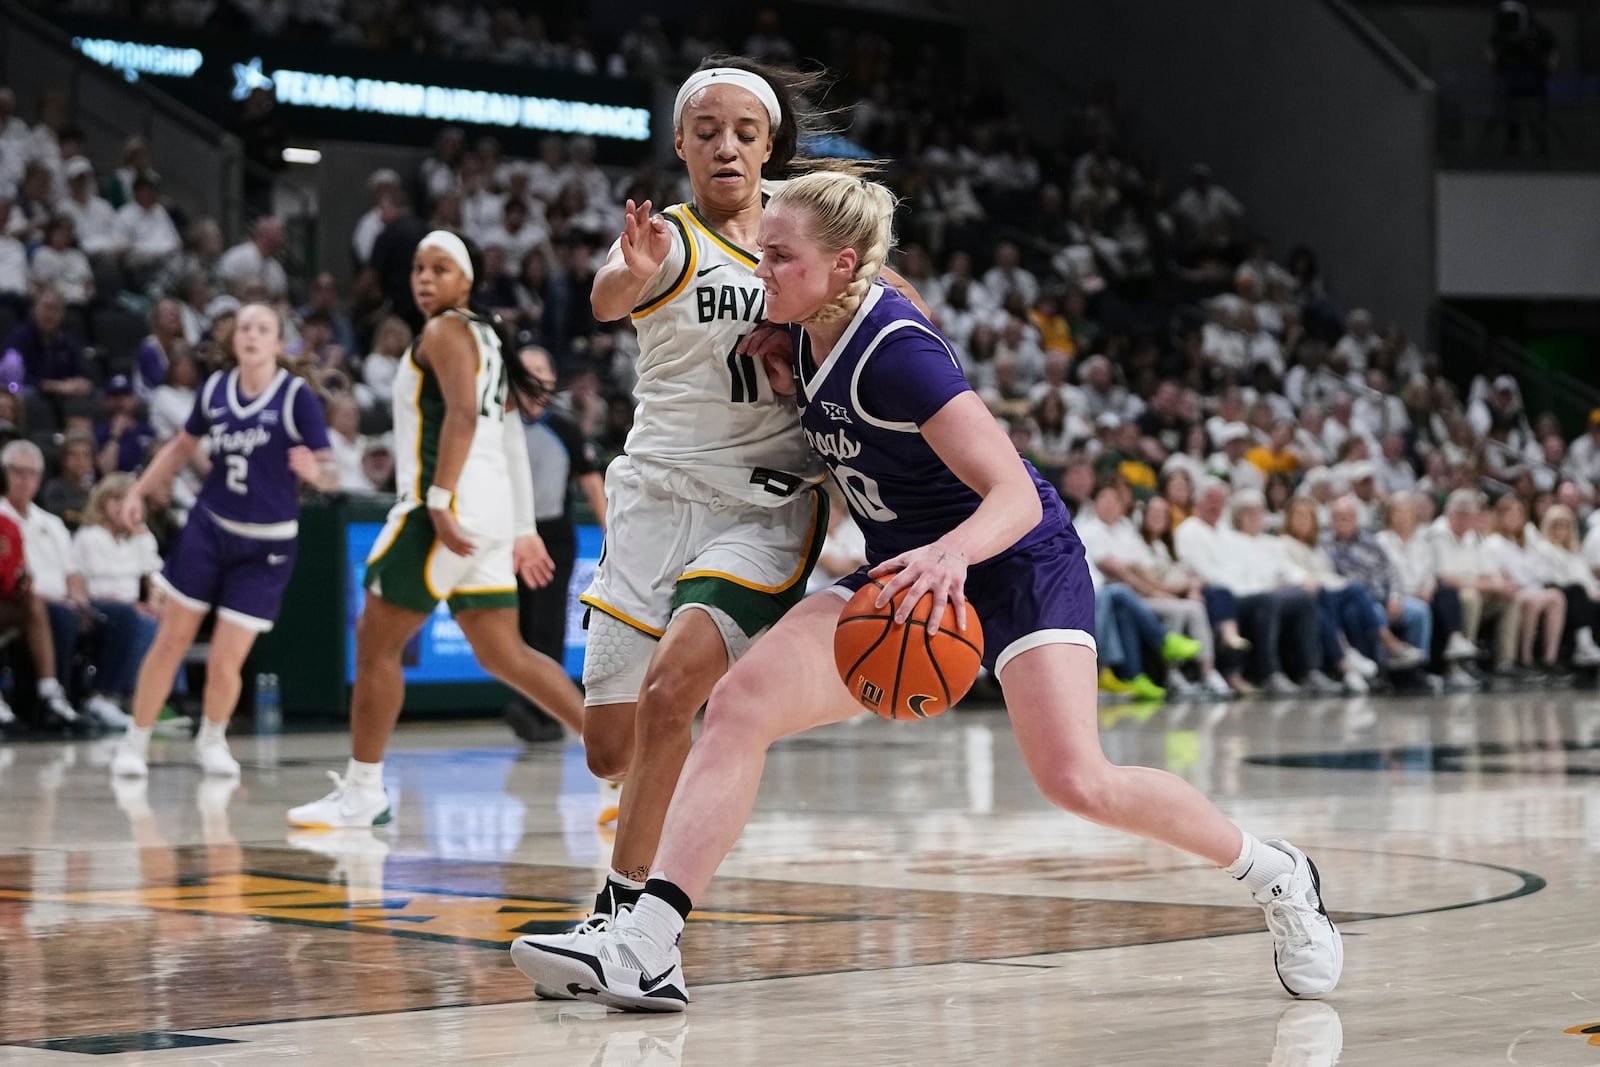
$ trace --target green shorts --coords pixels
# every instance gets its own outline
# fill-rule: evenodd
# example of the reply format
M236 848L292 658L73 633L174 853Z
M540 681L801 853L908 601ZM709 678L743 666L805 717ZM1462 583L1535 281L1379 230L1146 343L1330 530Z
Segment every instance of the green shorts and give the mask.
M489 608L516 608L518 603L511 541L481 542L472 556L460 556L443 547L437 540L432 519L425 508L418 506L392 513L367 559L364 586L387 603L421 614L431 614L442 599L453 615L466 610Z

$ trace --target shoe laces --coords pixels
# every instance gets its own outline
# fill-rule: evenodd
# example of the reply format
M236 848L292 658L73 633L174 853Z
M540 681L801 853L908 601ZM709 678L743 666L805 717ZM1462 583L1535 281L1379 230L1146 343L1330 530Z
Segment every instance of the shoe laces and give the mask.
M326 772L336 788L322 799L325 801L337 801L342 799L347 791L352 787L344 776L335 771L330 770Z
M1265 912L1268 929L1279 942L1291 949L1308 947L1313 943L1302 913L1304 903L1294 898L1278 898L1265 905Z

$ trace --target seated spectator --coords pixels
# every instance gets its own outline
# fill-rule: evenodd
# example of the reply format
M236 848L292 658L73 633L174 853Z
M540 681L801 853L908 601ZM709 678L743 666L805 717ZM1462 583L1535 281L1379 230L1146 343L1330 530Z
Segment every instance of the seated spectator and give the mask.
M362 470L368 482L380 493L392 494L396 493L395 474L395 463L390 435L384 434L369 439L366 451L363 457Z
M145 280L181 251L182 240L170 215L160 201L159 178L151 172L143 172L134 180L131 201L123 205L117 214L118 241L124 251L124 266L133 277L136 288L142 288Z
M1061 310L1061 301L1053 289L1041 291L1028 311L1028 321L1038 333L1041 347L1045 350L1047 360L1051 353L1059 353L1069 360L1077 354L1077 347L1073 335L1071 325Z
M107 382L102 416L94 424L94 439L97 450L97 464L102 475L118 472L136 472L147 462L158 439L154 427L140 415L133 385L125 375L115 375Z
M1539 540L1534 547L1543 560L1546 578L1550 585L1564 593L1567 605L1567 639L1571 642L1573 666L1584 668L1600 665L1600 647L1594 639L1595 626L1600 625L1600 579L1582 555L1576 534L1577 525L1574 513L1566 505L1555 504L1546 511L1541 522Z
M61 447L59 473L45 482L36 500L44 509L61 518L69 531L76 530L80 524L96 479L96 446L92 436L78 432L66 435Z
M49 642L30 634L30 649L39 668L38 695L50 713L66 724L77 724L81 718L68 701L63 681L68 678L77 642L93 613L85 584L76 562L70 535L61 519L33 503L42 481L44 467L42 451L30 441L17 440L0 449L0 465L6 473L5 496L0 501L0 512L16 524L22 533L33 594L43 601ZM48 648L54 662L41 654Z
M1281 474L1292 476L1300 469L1300 459L1292 447L1295 431L1295 422L1279 419L1272 423L1268 443L1255 445L1246 452L1245 458L1266 475Z
M182 305L174 299L162 299L152 310L150 320L150 333L141 341L137 354L137 372L133 379L136 396L145 400L166 378L173 347L185 341Z
M13 207L8 224L8 231L26 246L32 247L42 242L46 225L53 216L52 173L42 161L34 160L26 165L23 179L17 186L13 199Z
M412 333L405 321L395 316L388 316L380 322L374 334L373 349L362 362L362 379L375 397L380 408L388 407L393 383L400 362L412 343Z
M1358 694L1368 692L1367 679L1376 675L1382 654L1379 649L1380 636L1388 633L1378 617L1378 607L1366 589L1342 576L1321 544L1321 533L1315 505L1305 497L1292 498L1285 512L1284 531L1277 542L1296 578L1309 590L1314 586L1321 623L1322 663L1325 670L1343 678L1345 690ZM1403 655L1406 668L1416 667L1423 657L1390 635L1396 659Z
M1289 651L1302 670L1314 667L1320 657L1319 630L1315 600L1306 591L1280 579L1279 554L1257 540L1264 520L1264 501L1259 492L1243 491L1235 504L1235 520L1242 528L1231 528L1222 520L1231 495L1227 484L1214 480L1201 487L1194 514L1176 529L1174 538L1179 560L1189 566L1206 587L1208 606L1213 598L1209 588L1221 589L1236 609L1240 632L1251 643L1253 674L1271 696L1295 696L1302 690L1287 675L1280 649ZM1209 613L1214 627L1220 623L1215 609ZM1323 676L1325 686L1339 687ZM1242 686L1230 678L1236 690Z
M327 400L326 405L330 445L339 476L339 489L348 492L372 492L374 487L362 469L369 441L359 432L359 408L355 400L347 395L334 395Z
M132 724L125 709L132 696L141 663L157 632L157 610L140 590L163 565L155 538L146 527L131 528L123 518L122 504L133 483L133 476L117 472L99 482L90 497L83 524L74 537L74 552L93 608L99 613L101 637L94 688L83 701L83 708L102 723Z
M1096 591L1096 632L1100 636L1101 690L1142 700L1162 700L1167 694L1144 670L1144 651L1156 652L1167 664L1192 660L1203 650L1200 642L1168 630L1150 608L1140 591L1160 592L1160 586L1137 561L1144 555L1144 542L1125 513L1122 486L1108 480L1096 490L1092 510L1076 523ZM1180 677L1172 671L1170 680Z
M45 288L38 293L29 319L15 326L5 343L7 359L15 351L24 369L26 386L48 398L57 409L58 416L67 408L82 402L92 391L92 384L86 375L86 361L80 344L64 330L65 304L58 292Z
M1349 312L1345 321L1345 333L1334 346L1334 354L1343 357L1352 372L1365 373L1370 358L1382 347L1382 339L1373 328L1372 314L1364 309L1358 308Z
M1210 475L1227 481L1235 490L1250 489L1259 491L1266 485L1266 478L1261 469L1245 458L1252 445L1252 436L1248 426L1241 422L1229 422L1212 435L1220 447L1219 451L1208 457L1206 468Z
M72 219L79 246L93 260L114 260L123 250L117 225L116 211L109 202L98 195L95 188L93 167L88 159L78 156L66 161L64 168L70 194L55 204L56 213Z
M1224 652L1239 652L1250 647L1239 635L1236 612L1218 612L1218 623L1214 633L1202 583L1191 569L1177 560L1171 523L1172 508L1162 496L1154 496L1144 504L1138 529L1146 553L1133 565L1146 571L1160 592L1145 597L1147 606L1174 631L1183 633L1201 643L1201 651L1195 661L1201 689L1211 696L1229 697L1238 695L1218 670L1217 637L1221 639Z
M20 632L36 675L40 681L38 692L49 725L69 726L79 722L79 716L66 700L54 678L55 655L48 616L42 599L34 592L27 562L24 534L16 522L0 510L0 630ZM8 727L16 723L16 714L4 696L0 696L0 727Z
M1173 211L1182 228L1182 238L1187 245L1197 245L1208 238L1219 239L1224 245L1233 239L1244 218L1243 206L1227 190L1213 182L1211 168L1204 164L1195 164L1191 169L1189 182L1173 203Z
M1563 471L1564 476L1592 489L1600 488L1600 407L1589 412L1586 432L1573 440L1567 450Z
M1512 626L1519 638L1519 656L1515 665L1505 661L1496 662L1496 673L1517 678L1556 668L1566 620L1567 601L1561 590L1546 584L1546 560L1534 549L1534 541L1527 536L1528 516L1523 501L1509 492L1495 504L1493 531L1484 541L1485 550L1502 575L1514 588L1512 609L1501 621L1502 626ZM1544 637L1541 656L1536 661L1535 653L1541 629Z
M19 314L27 308L30 289L27 256L23 243L7 232L7 221L12 210L11 199L0 186L0 304L8 305Z
M1482 510L1481 497L1476 489L1463 488L1450 492L1443 514L1429 528L1427 536L1432 549L1433 572L1440 585L1456 588L1461 601L1463 621L1461 631L1467 641L1476 645L1481 622L1486 619L1498 621L1494 659L1496 666L1510 667L1517 651L1518 622L1514 599L1518 587L1503 576L1495 561L1488 555L1477 527Z
M1170 525L1174 530L1183 523L1192 512L1194 501L1194 480L1187 467L1179 465L1164 468L1158 486L1158 492L1170 509Z
M332 330L332 340L346 353L356 353L356 338L353 324L342 303L337 280L332 273L325 271L318 274L312 284L309 300L297 310L296 317L303 320L318 311L326 316Z
M385 196L398 191L400 187L400 177L393 169L383 168L372 172L368 179L367 186L373 204L360 216L352 233L351 241L354 263L357 268L367 266L371 257L374 244L385 225L382 210L382 203Z
M134 200L134 187L140 175L151 172L152 159L148 145L142 137L136 135L126 138L120 157L120 164L107 179L101 190L103 196L117 211Z
M231 294L243 300L253 291L252 286L259 285L264 291L261 295L270 303L285 299L288 291L287 276L277 258L286 242L282 219L269 215L257 219L251 228L250 238L223 252L217 268L223 282Z
M1428 604L1432 615L1432 632L1445 638L1438 656L1450 666L1443 680L1451 689L1477 689L1477 680L1460 665L1477 657L1478 649L1463 633L1462 601L1457 587L1436 581L1433 547L1419 513L1420 497L1408 492L1391 496L1386 509L1387 528L1376 535L1377 542L1387 555L1394 570L1396 586L1404 597L1417 599Z
M35 251L30 269L31 280L36 289L50 288L58 292L68 307L83 312L95 297L94 273L88 258L76 244L71 217L57 215L48 222L44 230L45 243Z
M523 200L508 199L504 205L499 223L484 235L482 243L483 247L496 246L503 250L507 262L522 263L530 252L546 243L550 237L549 230L531 221L528 206Z
M164 380L152 392L149 403L149 419L155 430L158 442L164 442L174 436L185 424L194 406L196 391L200 382L199 366L188 344L180 339L172 343Z
M1033 274L1022 267L1020 251L1014 243L1005 240L995 247L993 255L993 265L983 276L982 283L995 304L1003 305L1010 292L1020 293L1025 307L1032 307L1038 299L1040 288L1039 281Z
M1334 501L1331 508L1331 528L1321 542L1337 572L1366 593L1370 599L1385 651L1385 665L1392 671L1403 672L1425 664L1432 650L1432 612L1426 600L1405 593L1398 573L1389 555L1374 535L1359 526L1357 506L1351 497L1345 496Z
M1104 414L1113 414L1123 421L1135 420L1142 412L1145 405L1135 397L1130 396L1128 390L1114 381L1114 369L1109 359L1101 354L1084 360L1081 367L1081 392L1086 406L1085 417L1095 419Z

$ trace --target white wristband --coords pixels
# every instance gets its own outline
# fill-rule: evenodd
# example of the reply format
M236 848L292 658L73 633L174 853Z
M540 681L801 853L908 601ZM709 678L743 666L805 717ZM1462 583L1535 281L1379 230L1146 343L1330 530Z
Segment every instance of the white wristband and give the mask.
M452 491L433 484L427 491L425 497L426 507L431 510L449 510L453 506L455 495Z

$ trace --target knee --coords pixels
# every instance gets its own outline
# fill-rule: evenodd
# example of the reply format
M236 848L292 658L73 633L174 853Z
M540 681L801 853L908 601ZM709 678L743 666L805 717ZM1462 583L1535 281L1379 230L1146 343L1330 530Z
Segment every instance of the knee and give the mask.
M692 671L680 666L663 667L658 663L653 665L640 690L638 709L639 729L647 734L659 731L677 732L689 729L699 709L702 698Z
M1111 821L1112 767L1103 763L1098 767L1069 763L1053 770L1037 781L1040 790L1052 804L1074 815L1092 822L1103 823Z
M585 755L588 769L595 777L619 782L626 774L633 760L633 730L615 730L593 729L586 718L584 734Z

